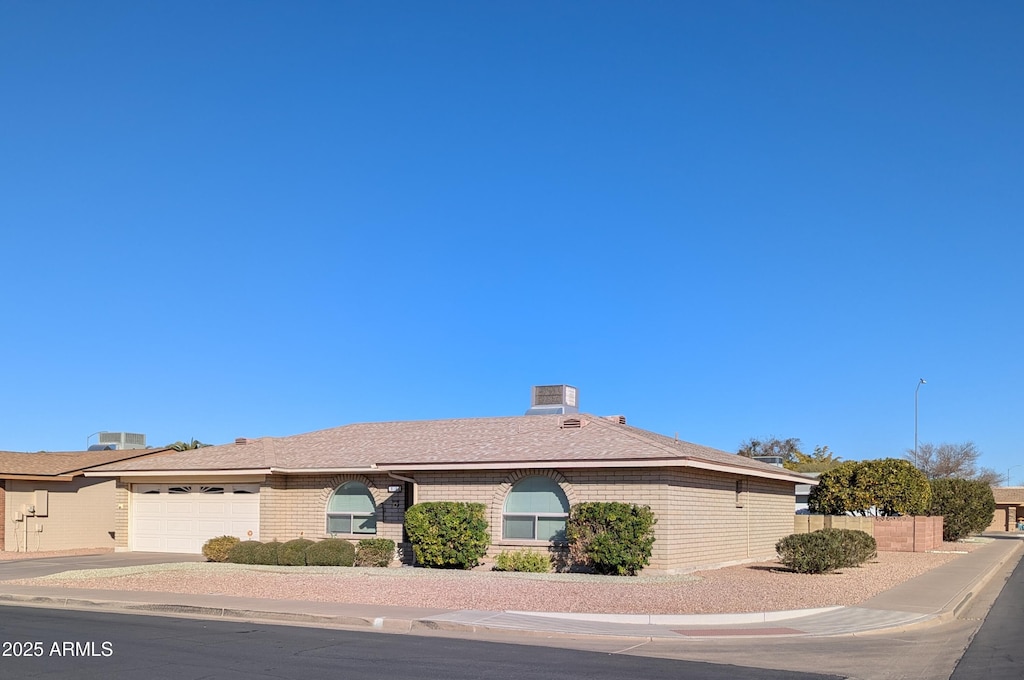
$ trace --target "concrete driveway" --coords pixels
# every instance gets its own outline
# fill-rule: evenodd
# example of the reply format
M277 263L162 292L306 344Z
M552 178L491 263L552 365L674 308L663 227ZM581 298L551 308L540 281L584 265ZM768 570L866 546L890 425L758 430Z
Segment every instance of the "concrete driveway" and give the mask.
M206 558L201 555L168 553L131 552L97 554L5 561L0 561L0 581L33 578L68 571L113 568L169 563L192 562L205 562Z

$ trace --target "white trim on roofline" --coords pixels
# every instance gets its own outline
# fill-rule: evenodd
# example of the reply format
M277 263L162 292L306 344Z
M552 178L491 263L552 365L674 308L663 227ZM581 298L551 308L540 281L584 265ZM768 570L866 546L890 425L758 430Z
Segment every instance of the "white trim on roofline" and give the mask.
M83 474L88 477L174 477L224 476L266 475L272 473L272 469L267 468L259 469L187 469L165 470L134 470L87 471Z
M186 469L155 471L149 470L84 472L87 477L125 477L129 478L156 477L166 478L204 476L231 476L281 474L341 474L383 472L448 471L465 470L526 469L687 467L760 478L780 480L800 484L816 484L815 480L784 470L777 472L689 459L675 458L671 459L613 460L583 460L517 461L474 463L438 463L377 465L350 467L306 468L289 468L275 467L259 469Z
M778 479L782 481L791 481L798 484L817 483L815 480L787 470L776 472L769 470L757 470L747 467L687 459L674 458L674 459L600 461L521 461L502 463L430 463L419 465L412 463L393 465L380 465L377 470L409 471L413 472L417 470L505 470L521 468L530 470L556 468L613 468L688 467L769 479Z

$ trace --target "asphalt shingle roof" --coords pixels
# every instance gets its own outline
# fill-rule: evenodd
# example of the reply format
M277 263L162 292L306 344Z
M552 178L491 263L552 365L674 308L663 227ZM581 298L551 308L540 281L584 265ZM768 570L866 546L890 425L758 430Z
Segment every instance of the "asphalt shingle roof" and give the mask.
M151 455L160 450L128 449L124 450L84 452L51 452L29 453L0 451L0 477L31 476L62 476L76 473L91 467Z
M635 462L667 461L677 464L690 460L744 469L755 475L794 475L785 470L730 453L674 439L620 423L616 420L582 413L577 416L543 415L510 417L363 423L285 437L250 439L242 443L213 446L112 463L96 469L106 472L185 471L189 472L267 469L290 471L380 467L396 469L419 466L456 467L475 464L507 464L512 467L532 463L620 463L624 468ZM573 418L580 424L573 428Z
M1018 504L1024 504L1024 487L993 487L993 493L996 503L1009 505Z

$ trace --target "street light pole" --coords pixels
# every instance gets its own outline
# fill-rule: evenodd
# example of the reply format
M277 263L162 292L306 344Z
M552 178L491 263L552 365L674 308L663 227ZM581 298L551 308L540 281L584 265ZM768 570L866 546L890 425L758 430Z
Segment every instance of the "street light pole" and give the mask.
M1012 466L1008 468L1007 472L1006 481L1006 485L1007 487L1011 486L1010 481L1010 471L1015 468L1020 467L1024 464L1018 464Z
M915 424L914 447L914 454L915 464L917 463L918 441L918 394L921 385L926 384L926 380L924 378L920 378L915 391Z

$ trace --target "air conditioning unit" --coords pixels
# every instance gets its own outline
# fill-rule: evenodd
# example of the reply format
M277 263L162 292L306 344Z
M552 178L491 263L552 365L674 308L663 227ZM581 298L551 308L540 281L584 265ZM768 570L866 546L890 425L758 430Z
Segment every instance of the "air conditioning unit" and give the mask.
M99 445L109 449L110 445L119 450L136 449L146 449L146 434L123 432L98 432L98 439Z

